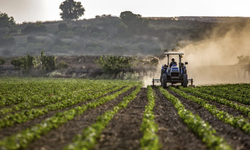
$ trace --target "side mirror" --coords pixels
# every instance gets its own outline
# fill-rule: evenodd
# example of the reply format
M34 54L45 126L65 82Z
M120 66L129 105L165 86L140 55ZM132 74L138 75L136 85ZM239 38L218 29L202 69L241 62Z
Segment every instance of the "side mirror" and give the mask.
M185 65L188 65L188 62L185 62Z

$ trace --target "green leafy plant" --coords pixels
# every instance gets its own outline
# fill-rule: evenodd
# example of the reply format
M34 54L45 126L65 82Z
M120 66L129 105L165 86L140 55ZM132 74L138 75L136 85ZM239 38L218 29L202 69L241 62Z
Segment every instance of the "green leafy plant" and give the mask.
M166 98L172 102L177 110L180 117L189 128L197 135L201 138L202 138L202 141L207 145L209 149L224 150L232 150L232 149L226 142L223 138L216 135L216 130L212 128L212 126L207 122L206 122L199 117L198 115L194 115L191 111L187 110L179 100L161 87L159 88L161 92ZM170 87L171 90L177 91L177 89Z
M154 149L152 150L157 150L161 148L161 146L159 142L159 138L157 134L156 134L158 131L158 125L155 123L154 118L155 118L154 114L153 109L155 105L154 95L151 86L149 86L147 87L148 91L147 93L148 103L145 109L143 120L141 127L141 131L143 132L143 137L140 139L141 149L145 150Z
M219 103L223 104L236 109L237 110L238 110L249 116L250 116L250 108L246 106L245 106L235 103L223 98L217 97L204 93L202 93L195 89L191 88L180 88L180 89L191 93L202 98L207 99L218 102Z
M197 87L198 91L212 95L227 99L242 103L243 104L249 105L250 103L250 94L248 90L249 86L249 85L244 88L244 86L240 85L236 85L232 86L228 85L224 85L222 86L213 86L209 87L203 86L198 88Z
M35 118L37 117L48 113L48 111L52 111L60 109L63 109L68 107L90 99L94 99L100 97L100 96L117 89L121 88L122 86L118 87L116 87L112 89L96 92L93 95L93 91L89 91L84 93L83 95L80 93L77 94L73 93L68 93L68 95L64 98L67 98L63 100L53 104L47 105L45 107L41 108L33 108L29 110L24 110L20 112L13 114L6 115L0 119L0 128L3 127L13 126L13 125L18 123L22 123ZM73 96L74 100L71 99ZM100 87L99 90L101 89Z
M181 91L175 88L171 87L170 88L170 89L179 94L185 98L191 100L195 102L201 106L202 106L219 119L230 125L234 126L233 127L241 129L242 131L246 133L250 133L250 124L248 119L241 117L243 116L235 117L231 115L226 112L218 110L216 107L216 106L210 104L206 101L202 99L198 98L194 96L189 95L184 92Z

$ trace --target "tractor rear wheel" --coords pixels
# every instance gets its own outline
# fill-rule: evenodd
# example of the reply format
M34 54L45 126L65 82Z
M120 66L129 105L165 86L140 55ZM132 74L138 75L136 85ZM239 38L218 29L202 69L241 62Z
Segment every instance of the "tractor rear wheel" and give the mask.
M162 76L162 87L165 88L166 88L167 84L167 76L168 75L164 74Z
M187 74L184 74L183 77L183 81L182 85L183 87L187 87L188 81L188 79Z

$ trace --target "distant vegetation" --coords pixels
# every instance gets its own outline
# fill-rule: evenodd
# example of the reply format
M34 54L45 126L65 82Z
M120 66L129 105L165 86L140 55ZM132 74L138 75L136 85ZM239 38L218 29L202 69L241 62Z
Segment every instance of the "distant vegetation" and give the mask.
M137 14L134 14L130 11L125 11L120 14L120 17L122 21L130 31L130 32L139 33L143 33L148 29L149 21L147 19L143 19L141 15Z
M114 56L101 56L103 57L99 57L101 58L95 62L103 69L105 73L118 73L123 69L128 69L132 67L133 65L133 60L136 58L130 57Z
M1 13L0 11L0 46L2 47L11 45L15 44L15 40L10 34L15 32L17 31L15 22L13 17L9 17L6 13Z
M2 65L7 61L5 59L0 57L0 66Z
M46 32L47 31L46 26L41 23L42 22L38 22L35 24L31 24L27 25L23 30L22 28L22 33L25 34L30 34L37 33Z
M41 56L31 56L29 55L16 58L12 59L11 62L12 65L15 66L15 69L32 70L30 69L38 68L42 70L50 71L51 70L55 70L56 66L55 60L56 62L56 57L54 56L45 56L45 53L43 52L41 52ZM60 66L61 68L61 63ZM65 63L64 66L66 65Z

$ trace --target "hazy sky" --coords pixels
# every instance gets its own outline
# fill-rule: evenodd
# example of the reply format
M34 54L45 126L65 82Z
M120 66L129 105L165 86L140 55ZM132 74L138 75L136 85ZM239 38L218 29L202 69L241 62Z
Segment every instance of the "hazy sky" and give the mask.
M132 13L140 14L144 17L161 17L184 16L239 16L250 17L250 0L128 0L124 1L114 0L75 0L77 1L81 1L85 9L85 15L81 18L93 18L97 15L108 14L115 16L119 16L120 12L128 10L134 12ZM13 16L17 23L21 23L25 21L29 21L33 22L38 21L42 21L61 20L59 15L60 11L59 6L64 0L0 0L0 11L6 13L10 16Z

